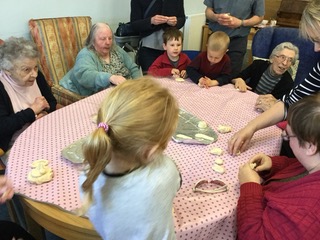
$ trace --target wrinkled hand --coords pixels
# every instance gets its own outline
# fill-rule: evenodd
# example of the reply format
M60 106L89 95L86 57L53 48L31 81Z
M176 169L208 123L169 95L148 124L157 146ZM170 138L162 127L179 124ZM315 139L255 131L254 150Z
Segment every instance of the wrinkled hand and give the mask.
M39 113L36 115L36 120L37 120L47 115L48 113L45 111L43 111Z
M223 13L221 14L217 14L217 22L221 25L231 28L238 28L241 24L241 20L233 16L232 16L228 13Z
M248 125L246 126L237 132L229 139L228 144L228 152L233 156L239 155L240 153L246 151L249 146L250 141L252 138L254 134L254 130Z
M176 26L177 22L177 17L173 16L172 17L168 17L167 22L168 25L172 26Z
M126 81L126 80L123 76L117 75L112 75L110 78L110 82L115 85L118 85Z
M40 96L41 97L36 97L34 101L30 107L34 112L36 116L37 115L41 112L46 109L50 109L50 107L46 99L44 98L46 97Z
M240 92L246 92L248 90L252 90L252 88L246 85L245 81L241 78L235 78L237 79L233 79L234 82L234 86L237 90L238 88Z
M252 169L249 162L247 162L239 167L238 177L240 185L244 183L250 182L254 182L260 184L260 177L256 171Z
M156 15L152 17L151 20L151 24L155 25L159 25L162 24L167 23L168 19L168 17L166 16L160 15Z
M0 203L4 203L5 201L10 199L12 198L14 194L14 190L12 184L12 182L4 175L2 176L0 176Z
M273 106L277 101L277 99L272 96L274 95L270 94L265 94L267 95L260 95L257 99L255 105L255 109L261 112L263 112L267 110Z
M266 170L270 170L272 166L272 162L270 157L262 153L259 153L255 155L248 161L249 165L251 163L255 163L256 165L255 169L253 169L257 172L266 171Z

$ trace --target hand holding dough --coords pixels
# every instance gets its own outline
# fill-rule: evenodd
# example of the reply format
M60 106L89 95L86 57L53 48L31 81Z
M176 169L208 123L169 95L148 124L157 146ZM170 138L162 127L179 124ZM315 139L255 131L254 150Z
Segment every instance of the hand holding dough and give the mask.
M32 169L28 174L27 178L29 182L37 184L42 184L42 183L51 181L53 177L53 172L51 168L49 167L48 166L48 160L47 160L42 159L34 161L31 165Z

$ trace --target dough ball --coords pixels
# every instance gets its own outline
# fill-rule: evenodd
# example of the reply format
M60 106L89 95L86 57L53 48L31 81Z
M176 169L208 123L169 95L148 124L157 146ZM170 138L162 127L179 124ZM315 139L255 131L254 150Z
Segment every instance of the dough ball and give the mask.
M199 121L198 123L198 127L201 129L203 129L207 128L207 123L204 121Z
M217 147L213 147L210 151L211 154L215 155L219 155L219 156L223 154L223 150L221 148Z
M232 131L232 130L231 126L225 125L218 125L218 129L217 127L218 132L223 133L227 133Z

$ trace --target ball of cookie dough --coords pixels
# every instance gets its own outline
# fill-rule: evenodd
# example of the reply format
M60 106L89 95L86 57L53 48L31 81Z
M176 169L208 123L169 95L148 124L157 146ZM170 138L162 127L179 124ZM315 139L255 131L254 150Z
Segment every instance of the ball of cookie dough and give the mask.
M199 121L198 123L198 127L201 129L203 129L207 128L207 123L204 121Z

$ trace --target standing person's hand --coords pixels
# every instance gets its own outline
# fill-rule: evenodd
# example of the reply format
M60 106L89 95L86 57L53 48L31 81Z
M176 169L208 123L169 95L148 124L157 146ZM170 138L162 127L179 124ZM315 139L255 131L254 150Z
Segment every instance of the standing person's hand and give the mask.
M0 203L4 203L5 201L10 199L12 198L14 194L14 190L12 184L12 183L7 177L3 175L4 176L0 176Z
M151 24L156 25L167 23L168 19L168 17L166 16L160 15L156 15L152 17L151 20Z
M242 22L243 21L239 19L233 16L232 16L228 13L223 13L221 14L217 14L217 22L221 25L231 28L237 28L241 26Z
M176 26L177 22L177 17L175 16L171 16L173 17L168 17L167 22L168 25L172 26Z
M36 116L37 115L41 112L46 109L50 109L50 108L49 104L45 98L46 97L41 96L36 98L35 99L33 103L30 107L34 112Z
M126 80L123 76L117 75L112 75L110 78L110 82L115 85L118 85L126 81Z

